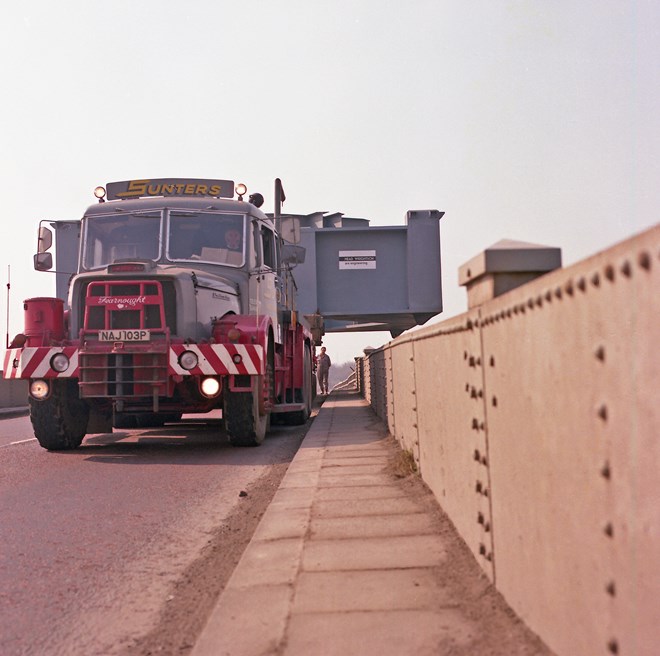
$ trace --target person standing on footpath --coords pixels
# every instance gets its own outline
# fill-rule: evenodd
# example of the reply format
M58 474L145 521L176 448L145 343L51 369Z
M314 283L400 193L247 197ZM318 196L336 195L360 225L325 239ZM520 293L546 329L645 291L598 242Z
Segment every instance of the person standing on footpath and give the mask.
M327 355L325 347L321 347L320 354L317 360L317 376L320 388L320 393L327 395L328 393L328 380L329 370L331 366L331 361L329 356Z

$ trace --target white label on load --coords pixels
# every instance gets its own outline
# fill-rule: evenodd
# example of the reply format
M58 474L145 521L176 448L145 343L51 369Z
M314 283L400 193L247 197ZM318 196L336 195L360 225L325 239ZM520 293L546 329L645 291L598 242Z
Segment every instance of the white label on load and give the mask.
M376 250L357 250L355 251L339 251L339 269L376 269Z

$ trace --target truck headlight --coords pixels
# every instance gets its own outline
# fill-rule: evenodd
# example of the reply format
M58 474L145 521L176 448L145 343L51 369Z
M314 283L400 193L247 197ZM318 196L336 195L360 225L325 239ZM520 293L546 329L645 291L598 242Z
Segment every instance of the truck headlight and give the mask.
M217 396L221 389L220 382L216 378L209 377L202 379L201 386L201 390L203 394L207 397L211 398Z
M46 380L40 379L35 379L30 384L30 393L32 397L38 400L41 400L45 398L49 395L49 385Z
M194 368L198 365L198 358L197 354L192 351L187 350L182 353L179 357L179 363L182 368L186 370L190 370Z
M50 365L52 369L60 373L65 371L68 369L70 362L68 357L63 353L57 353L51 358Z

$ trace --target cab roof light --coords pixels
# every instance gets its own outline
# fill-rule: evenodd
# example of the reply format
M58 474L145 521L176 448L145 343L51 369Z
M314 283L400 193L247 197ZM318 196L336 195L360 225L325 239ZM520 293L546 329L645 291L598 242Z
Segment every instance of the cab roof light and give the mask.
M247 187L244 183L240 183L235 186L235 191L238 196L238 201L243 201L243 197L247 192Z
M105 202L106 190L103 186L98 186L94 189L94 193L95 197L99 200L99 204Z

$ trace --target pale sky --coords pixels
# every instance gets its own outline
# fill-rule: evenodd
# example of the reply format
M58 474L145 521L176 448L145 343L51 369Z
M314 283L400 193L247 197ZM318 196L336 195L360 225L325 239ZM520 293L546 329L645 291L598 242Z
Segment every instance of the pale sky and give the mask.
M561 247L565 265L577 261L657 223L660 195L658 154L660 142L660 4L655 0L405 0L290 0L192 1L35 0L5 5L0 26L0 189L3 205L0 274L4 285L11 265L10 337L22 329L22 299L54 294L54 276L32 271L38 219L78 219L93 200L92 189L109 181L161 177L221 178L241 181L267 197L265 211L272 211L272 181L282 177L287 195L286 211L303 214L324 209L370 219L372 225L402 225L406 210L435 208L447 212L441 223L445 319L466 310L466 293L457 283L457 267L502 237ZM379 346L390 338L388 333L325 337L334 362L350 361L366 345ZM0 301L3 334L6 329L6 297Z

